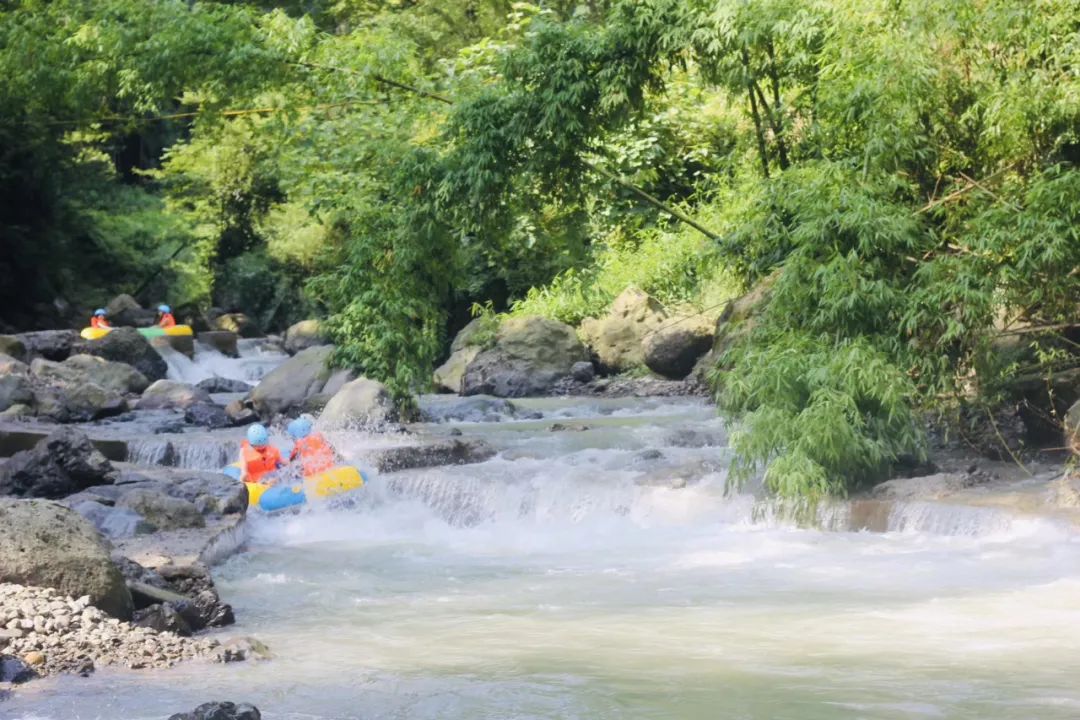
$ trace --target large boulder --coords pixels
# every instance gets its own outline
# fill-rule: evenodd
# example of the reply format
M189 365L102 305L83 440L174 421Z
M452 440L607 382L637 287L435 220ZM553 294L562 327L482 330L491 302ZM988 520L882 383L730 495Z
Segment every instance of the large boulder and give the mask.
M160 530L205 527L205 519L193 502L184 499L167 495L150 489L136 488L126 492L116 501L116 507L129 510L143 517Z
M73 346L80 341L79 332L72 330L48 330L21 334L16 336L26 349L27 358L40 357L55 361L63 361L71 354Z
M16 453L0 469L0 495L12 495L20 497L51 498L61 498L92 486L111 484L116 480L113 466L92 444L85 434L77 429L64 427L56 430L36 444L34 448Z
M303 320L289 327L286 331L284 338L284 348L286 352L292 355L309 348L325 344L327 341L322 331L321 325L318 320Z
M541 317L529 316L508 319L499 326L493 346L482 351L469 365L462 380L462 395L490 394L499 397L517 397L545 394L561 379L570 375L574 363L588 359L588 354L572 328L560 322Z
M74 512L56 503L43 500L20 500L0 499L0 526L3 530L4 542L0 542L0 581L55 589L63 595L77 598L86 595L94 605L115 617L128 620L132 613L132 599L123 577L111 560L106 543L91 523Z
M644 362L649 369L667 378L676 379L685 378L693 369L698 360L710 350L714 340L715 324L707 318L700 316L687 316L671 320L659 329L646 337L644 344Z
M160 380L166 377L168 369L166 362L141 333L131 327L121 327L113 330L103 337L96 340L82 341L76 345L77 352L98 356L116 362L125 363L133 367L150 381Z
M146 377L129 365L119 362L114 362L92 355L78 354L71 356L61 363L38 358L31 363L30 370L33 375L47 381L55 382L65 386L92 383L109 392L124 394L137 394L142 392L148 387L149 382Z
M301 409L308 398L323 392L324 388L334 374L328 365L331 356L334 350L333 346L323 345L301 351L268 374L251 393L251 400L254 410L265 419L270 419L281 413L285 414Z
M649 295L635 288L628 288L616 298L607 314L600 318L588 318L581 323L581 332L601 368L609 372L621 372L642 366L644 362L644 343L647 337L661 328L667 319L667 315L663 307Z
M217 316L210 323L212 330L232 332L242 337L247 338L261 337L262 333L254 321L249 317L242 313L228 313Z
M113 298L105 307L110 323L117 327L123 326L144 327L152 326L156 321L156 311L152 309L144 309L131 295L122 294Z
M33 403L34 397L33 390L27 377L21 374L0 375L0 412L5 411L16 405L29 405Z
M138 403L139 409L186 409L198 404L213 404L209 394L204 390L195 386L171 380L157 380L146 389Z
M1066 414L1064 422L1065 446L1069 448L1074 455L1080 456L1080 399L1070 407Z
M450 354L449 358L433 372L433 381L437 390L455 393L462 393L462 381L469 364L473 362L483 349L478 346L466 346Z
M327 403L320 417L320 425L328 429L334 429L348 427L379 427L397 420L398 416L389 390L381 383L365 378L359 378L344 385Z
M127 411L127 403L121 395L108 391L93 383L67 385L62 388L51 386L34 388L34 402L38 416L60 422L86 422L119 415Z
M238 336L235 332L227 331L204 331L198 333L197 337L198 341L207 345L226 356L231 357L238 357Z
M10 335L0 335L0 355L6 355L17 360L25 361L27 354L27 350L25 345L18 337Z

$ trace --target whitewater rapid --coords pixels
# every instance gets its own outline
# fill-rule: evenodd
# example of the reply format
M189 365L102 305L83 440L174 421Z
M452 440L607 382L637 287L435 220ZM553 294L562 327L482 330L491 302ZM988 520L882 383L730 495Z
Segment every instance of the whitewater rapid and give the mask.
M764 508L753 492L727 493L724 470L726 435L710 406L693 400L548 400L523 403L524 412L492 422L431 426L428 432L482 437L500 451L487 463L376 476L350 507L316 508L295 516L252 519L249 550L215 570L221 592L235 608L240 624L224 634L255 634L277 654L272 662L223 666L190 665L161 673L102 672L88 679L64 678L35 683L0 707L0 715L33 718L160 718L210 699L254 702L269 720L501 718L788 718L799 720L937 718L1076 718L1080 709L1080 540L1071 526L990 509L916 503L894 507L885 534L804 528ZM331 436L352 460L363 464L365 450L394 439L341 432Z

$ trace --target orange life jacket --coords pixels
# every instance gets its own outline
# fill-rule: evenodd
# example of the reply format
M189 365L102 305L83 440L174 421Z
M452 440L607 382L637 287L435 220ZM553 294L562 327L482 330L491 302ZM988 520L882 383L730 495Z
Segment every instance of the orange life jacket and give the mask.
M246 482L261 482L261 478L268 473L272 472L283 464L280 452L276 447L269 445L258 447L252 446L249 441L244 440L241 447L241 458L246 474Z
M306 437L298 439L290 455L290 461L300 460L304 476L311 476L333 468L335 461L335 455L333 449L321 434L313 432Z
M163 313L158 323L159 327L164 328L176 327L176 322L174 316L170 313Z
M105 329L109 329L112 327L108 322L105 317L97 316L96 315L91 317L90 324L92 328Z

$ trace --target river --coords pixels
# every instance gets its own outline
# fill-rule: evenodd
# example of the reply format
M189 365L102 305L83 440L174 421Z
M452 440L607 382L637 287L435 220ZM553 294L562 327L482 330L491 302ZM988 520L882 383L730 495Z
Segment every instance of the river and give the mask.
M694 400L543 400L522 403L540 419L433 426L485 438L501 452L487 463L374 477L353 508L314 508L295 516L252 519L250 549L215 570L221 591L240 621L225 634L255 634L275 651L273 662L188 666L157 673L104 670L89 678L61 678L29 684L0 706L0 716L56 720L160 720L210 699L252 702L271 720L366 719L754 719L1077 718L1080 705L1080 537L1065 524L961 507L941 507L925 527L898 519L894 533L825 532L763 517L751 496L724 494L722 428L707 405ZM333 439L360 464L366 447L389 440L345 433Z

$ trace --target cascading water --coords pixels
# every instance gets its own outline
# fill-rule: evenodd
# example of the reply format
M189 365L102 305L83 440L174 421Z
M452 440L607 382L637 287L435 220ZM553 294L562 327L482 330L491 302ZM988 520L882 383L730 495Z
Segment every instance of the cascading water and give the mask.
M797 527L757 498L724 493L722 430L708 406L692 402L545 401L531 404L544 418L456 425L465 436L483 436L500 454L484 464L375 476L352 505L252 521L250 550L217 570L221 590L236 609L242 633L255 634L274 650L278 660L256 664L182 667L163 674L110 672L31 685L1 709L19 718L158 718L213 698L255 702L271 720L350 718L788 718L795 720L950 718L1075 718L1080 712L1080 539L1070 526L989 510L926 503L884 504L867 509L841 504L820 512L836 532ZM340 433L333 438L356 461L383 439ZM869 512L891 532L846 532ZM570 429L552 433L554 418Z
M218 377L255 384L288 357L282 351L267 346L263 340L240 339L238 343L238 357L230 358L209 345L196 341L194 358L189 358L166 345L156 347L168 366L168 378L174 380L192 384L214 377Z

